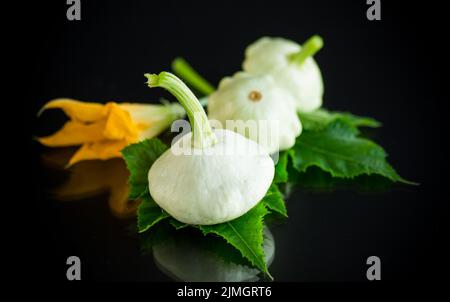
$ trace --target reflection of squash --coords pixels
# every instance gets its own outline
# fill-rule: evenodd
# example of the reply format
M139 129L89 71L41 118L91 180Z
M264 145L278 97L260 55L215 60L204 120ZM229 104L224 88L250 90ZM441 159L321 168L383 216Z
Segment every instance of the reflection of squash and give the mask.
M216 253L203 247L189 237L175 234L174 236L169 238L162 242L153 246L153 254L156 264L168 275L178 281L199 282L231 282L258 281L259 270L245 265L227 261ZM273 261L275 253L275 241L269 229L265 226L264 231L264 241L263 246L267 267Z

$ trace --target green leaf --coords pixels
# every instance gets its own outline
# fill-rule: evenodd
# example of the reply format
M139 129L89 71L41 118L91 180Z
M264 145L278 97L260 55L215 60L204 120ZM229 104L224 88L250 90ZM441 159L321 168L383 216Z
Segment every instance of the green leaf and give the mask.
M302 124L303 130L317 131L325 129L329 124L339 119L344 122L355 128L362 127L370 127L375 128L381 126L381 123L372 118L366 117L362 117L354 115L350 113L344 112L331 112L324 109L319 109L312 112L302 112L298 114Z
M414 184L401 178L386 160L387 155L381 147L372 141L365 139L356 137L357 129L338 119L332 122L323 130L309 131L304 131L297 140L294 147L295 153L293 160L293 166L300 172L305 172L309 166L316 166L330 173L333 177L352 178L359 175L366 174L377 174L388 178L393 181L397 181L409 184Z
M285 217L287 217L287 211L283 197L282 193L279 190L277 185L276 184L272 184L262 201L268 209L277 213Z
M284 151L279 153L278 163L276 164L275 169L275 173L273 181L273 183L284 183L288 181L288 173L287 169L288 161L288 157L291 150L287 150L289 151Z
M232 263L244 266L253 268L253 266L248 259L243 257L239 250L234 247L221 237L215 236L204 236L200 233L199 235L203 237L197 242L198 246L215 254L222 259L225 263Z
M132 199L136 199L143 195L148 188L148 172L151 166L158 157L168 149L168 147L158 139L154 138L152 139L148 139L138 143L129 145L122 150L122 154L125 160L128 169L130 173L129 182L130 189L129 198Z
M247 259L256 267L268 276L272 278L268 271L264 256L263 245L263 218L268 212L264 205L264 203L260 202L252 209L244 215L231 221L215 225L203 225L198 227L205 235L210 234L215 234L225 239L230 244L240 251L243 257Z
M391 188L392 188L393 182L389 179L380 175L375 174L369 175L360 175L354 178L344 178L332 177L330 173L324 171L318 167L309 167L306 172L297 173L295 181L295 185L299 187L303 190L315 192L332 192L336 190L350 190L361 192L368 192L372 193L377 192L385 192Z
M141 203L138 208L138 232L141 233L146 231L162 220L170 216L167 212L163 211L155 202L151 197L147 189L147 194L142 195L140 199L141 199Z

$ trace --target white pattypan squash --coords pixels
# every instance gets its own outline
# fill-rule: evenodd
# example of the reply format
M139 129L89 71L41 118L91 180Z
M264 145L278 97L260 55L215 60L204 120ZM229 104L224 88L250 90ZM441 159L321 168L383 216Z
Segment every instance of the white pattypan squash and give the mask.
M232 77L226 77L220 83L218 89L209 96L208 103L208 115L211 120L218 120L224 128L238 132L253 140L257 141L261 145L270 153L291 148L294 145L296 137L300 135L302 128L295 107L295 100L289 92L279 87L273 77L269 75L253 75L243 72L238 72Z
M267 74L272 75L280 86L292 93L296 101L296 106L298 111L309 112L321 107L323 94L324 90L322 77L319 67L311 55L322 47L322 41L319 37L315 36L304 44L304 49L298 44L292 41L286 39L265 37L261 38L246 48L243 66L243 70L256 75ZM303 49L303 54L300 53Z
M216 143L201 150L201 154L196 154L191 145L192 133L186 134L159 158L155 161L148 174L150 194L160 207L167 211L172 216L183 223L205 225L221 223L240 217L252 208L265 196L274 176L274 163L268 154L256 143L232 131L218 129L213 132L217 139Z
M263 147L239 134L231 131L218 129L214 132L209 123L205 112L198 100L182 81L172 74L165 72L158 75L147 75L149 87L163 87L173 94L184 107L188 116L192 130L176 142L154 162L148 173L149 187L150 194L157 204L176 219L187 224L200 225L206 225L222 223L242 216L257 204L264 197L272 182L274 175L274 163Z

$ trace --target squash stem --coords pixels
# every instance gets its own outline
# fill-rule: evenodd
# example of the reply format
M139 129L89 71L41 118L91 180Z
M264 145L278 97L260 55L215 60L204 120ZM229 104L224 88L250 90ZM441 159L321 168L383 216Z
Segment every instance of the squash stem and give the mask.
M302 46L301 50L298 52L289 55L288 59L293 63L300 65L304 63L307 58L314 56L323 46L323 40L320 36L316 35L314 35L305 42Z
M159 87L166 89L173 95L174 95L184 108L187 114L192 130L192 140L194 148L206 148L216 143L217 139L213 132L205 112L199 101L189 88L177 77L173 74L168 72L162 72L158 75L154 74L145 74L148 80L147 84L150 88Z

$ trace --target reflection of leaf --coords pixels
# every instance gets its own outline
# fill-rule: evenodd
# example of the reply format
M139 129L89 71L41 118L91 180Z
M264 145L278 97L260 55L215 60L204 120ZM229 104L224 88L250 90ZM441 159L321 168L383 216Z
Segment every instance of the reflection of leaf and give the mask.
M229 243L239 250L244 257L246 258L255 266L270 277L264 258L264 253L262 248L263 238L263 217L268 213L263 203L260 203L244 215L231 221L215 225L206 225L198 226L205 235L210 233L215 234L225 239Z
M148 172L154 161L166 151L169 148L159 140L154 138L152 139L148 139L136 144L132 144L123 149L122 153L130 173L129 183L130 187L130 193L129 198L134 199L139 198L140 195L143 194L148 187Z
M287 212L284 200L282 195L277 186L278 185L272 184L262 201L268 209L277 213L285 217L287 217Z
M177 231L164 228L169 220L167 220L157 225L155 231L168 234L162 238L155 235L151 236L146 235L155 232L148 232L140 236L144 254L152 250L155 261L160 269L169 276L178 281L191 281L222 282L257 281L260 271L256 268L231 245L227 243L224 239L217 236L203 236L196 228L188 228ZM265 226L264 231L264 237L263 248L265 256L266 265L269 266L275 254L275 244L274 239L269 230Z
M170 215L159 207L154 201L151 197L147 189L146 194L142 194L140 198L141 199L141 203L138 209L138 231L141 233L146 231L159 222L164 219L170 216Z
M152 249L155 245L159 244L167 240L172 237L177 236L177 232L173 228L172 226L167 223L167 220L162 220L161 223L155 224L152 228L152 232L148 232L140 233L139 235L141 251L144 255L145 254L151 253Z
M297 140L294 149L293 166L300 172L306 171L308 167L315 166L319 167L323 170L328 172L334 177L351 178L363 174L376 174L381 175L395 181L412 184L399 176L386 160L386 154L380 146L367 139L356 137L357 131L358 130L339 120L335 120L324 129L319 131L304 131Z
M170 221L169 221L172 226L177 230L190 226L188 225L189 224L183 223L173 218L171 218Z
M303 129L304 130L316 131L325 129L329 124L337 120L340 120L355 128L360 127L371 127L373 128L381 126L381 123L372 118L366 117L362 117L354 115L350 113L342 112L331 112L324 109L320 109L310 112L305 112L299 113L299 117L301 121Z

